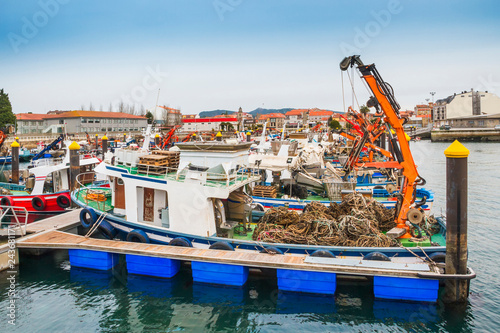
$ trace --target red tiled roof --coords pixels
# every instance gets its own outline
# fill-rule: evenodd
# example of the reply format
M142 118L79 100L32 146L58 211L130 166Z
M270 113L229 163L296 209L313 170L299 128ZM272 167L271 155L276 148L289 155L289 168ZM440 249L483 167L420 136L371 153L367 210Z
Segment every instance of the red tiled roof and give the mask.
M333 114L334 113L333 111L321 110L312 110L309 112L309 116L329 116Z
M180 114L180 110L164 106L157 106L164 109L168 111L168 113L173 113Z
M182 119L182 122L185 123L193 123L212 122L236 122L238 121L237 118L232 118L228 117L224 118L218 118L212 117L214 118L202 118L186 119Z
M47 116L45 114L41 114L23 113L20 113L16 115L17 120L36 120L40 121L46 119L43 117Z
M261 120L269 119L270 118L285 118L285 115L284 115L280 113L271 113L263 115L262 115L258 118Z
M145 119L145 117L118 112L96 111L88 111L76 110L74 111L67 111L56 114L37 114L38 118L36 120L64 118L77 118L81 117L100 118L114 118L137 119ZM34 114L18 114L16 116L18 120L35 120L35 118L28 118L34 116Z
M284 115L289 116L300 115L304 112L308 111L308 109L293 109L295 110L291 110L285 113L287 114Z

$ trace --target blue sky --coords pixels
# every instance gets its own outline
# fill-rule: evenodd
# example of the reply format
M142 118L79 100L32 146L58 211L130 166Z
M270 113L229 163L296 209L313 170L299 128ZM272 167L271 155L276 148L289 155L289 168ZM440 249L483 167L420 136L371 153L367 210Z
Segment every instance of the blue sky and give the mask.
M50 0L28 1L4 0L0 3L0 87L8 91L15 112L44 113L53 109L68 110L90 105L107 110L110 103L116 105L121 100L148 108L154 106L160 89L159 104L180 107L184 113L197 113L203 110L242 108L249 111L259 107L273 108L290 107L304 108L317 107L338 110L343 109L341 76L338 65L347 52L359 53L365 63L376 63L384 79L394 87L396 96L403 108L410 108L430 97L429 92L436 91L436 99L470 88L494 91L500 96L500 18L498 1L316 1L280 0L104 1ZM368 94L358 79L355 84L360 104L364 104Z

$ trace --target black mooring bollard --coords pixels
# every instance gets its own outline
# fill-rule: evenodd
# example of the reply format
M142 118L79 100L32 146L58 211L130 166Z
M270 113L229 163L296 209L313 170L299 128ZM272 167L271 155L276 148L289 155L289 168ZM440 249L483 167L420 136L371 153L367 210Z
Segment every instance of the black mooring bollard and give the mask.
M468 247L467 242L467 209L468 201L467 158L469 154L469 150L456 140L444 152L446 159L446 181L447 185L446 194L446 224L447 228L446 233L446 274L467 274ZM456 280L450 279L445 281L445 292L443 300L447 303L453 303L466 302L468 296L470 280Z
M216 140L220 142L221 140L222 142L222 134L220 130L216 135Z
M155 136L155 146L158 147L159 147L160 141L160 135L157 133Z
M77 177L79 175L80 171L80 158L79 154L80 146L74 140L71 145L68 147L70 151L70 190L73 191L77 189L78 188Z
M103 160L104 160L106 152L107 152L108 148L108 139L106 135L105 134L102 138L102 152Z
M98 134L95 134L95 146L96 152L99 148L98 143Z
M11 144L12 158L12 173L11 177L12 179L12 183L17 184L19 184L19 153L20 147L19 142L15 141Z
M251 132L248 131L246 134L246 140L247 142L251 142Z

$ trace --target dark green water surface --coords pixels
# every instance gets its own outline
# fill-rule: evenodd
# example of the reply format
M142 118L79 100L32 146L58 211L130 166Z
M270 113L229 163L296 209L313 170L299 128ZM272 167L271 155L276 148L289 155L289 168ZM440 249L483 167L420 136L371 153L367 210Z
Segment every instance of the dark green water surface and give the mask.
M500 208L500 143L471 143L465 145L470 149L469 166L469 264L479 276L471 282L471 293L468 303L462 307L447 307L440 301L436 304L409 303L374 300L371 282L359 283L340 281L334 298L283 293L276 290L276 278L267 278L261 275L252 275L243 289L193 284L188 266L183 267L180 274L170 280L128 276L122 263L109 273L70 268L67 252L62 250L39 257L23 256L16 279L16 326L8 324L9 286L7 272L0 273L0 332L164 332L177 331L200 332L206 331L285 332L438 332L500 332L500 247L498 243L498 219ZM422 142L412 143L412 150L421 175L428 181L426 186L435 192L434 213L445 212L445 158L442 151L450 144Z

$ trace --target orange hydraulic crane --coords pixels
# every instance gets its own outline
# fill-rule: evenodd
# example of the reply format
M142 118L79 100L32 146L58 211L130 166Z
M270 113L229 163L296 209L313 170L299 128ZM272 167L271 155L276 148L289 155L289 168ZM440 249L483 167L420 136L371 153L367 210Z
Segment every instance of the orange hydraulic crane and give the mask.
M417 169L412 156L403 126L406 119L399 114L400 107L395 98L392 87L382 79L374 64L368 65L364 65L358 55L348 57L344 58L340 65L341 70L344 71L351 67L356 67L360 73L362 78L367 84L373 94L367 102L367 107L375 107L377 115L384 115L383 120L387 126L389 138L396 158L404 178L396 207L395 217L396 227L395 234L402 230L400 238L410 238L409 227L406 222L418 223L422 221L423 216L420 206L424 204L425 200L414 205L416 193L416 185L425 185L425 180L419 176ZM359 140L363 147L368 137L368 132L364 131L365 140ZM391 128L395 131L396 137L392 137ZM353 146L353 150L358 148Z
M171 144L172 139L173 141L178 142L179 138L175 135L175 131L182 126L178 125L176 125L165 135L161 143L160 142L160 147L161 149L165 149L169 147Z
M191 132L193 133L190 133L183 138L181 142L187 142L194 136L196 136L196 132Z
M319 123L317 124L313 127L311 129L312 132L317 132L321 127L322 125L323 124Z

